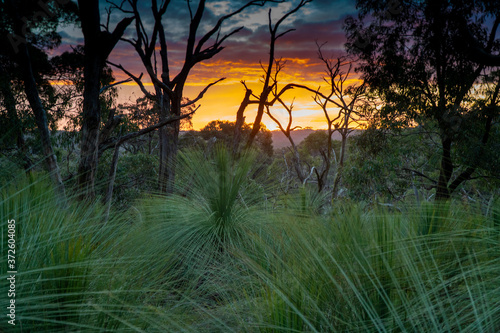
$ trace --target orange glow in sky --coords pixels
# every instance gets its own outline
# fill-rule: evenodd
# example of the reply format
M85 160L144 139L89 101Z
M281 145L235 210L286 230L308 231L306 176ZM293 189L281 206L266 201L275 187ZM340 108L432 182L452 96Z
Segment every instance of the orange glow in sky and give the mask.
M244 80L247 86L257 95L261 93L262 85L259 80L263 72L260 67L241 63L220 64L200 64L199 69L193 72L184 90L184 95L192 99L208 84L221 77L226 77L225 80L210 88L201 100L196 104L201 106L192 119L193 129L199 130L212 120L220 120L235 121L237 111L245 94L245 89L240 81ZM294 89L287 92L282 97L287 104L293 103L293 123L292 127L299 126L303 128L310 127L317 129L325 129L327 125L323 111L314 101L312 92L301 89ZM321 87L322 92L329 88L324 80L320 62L311 65L311 59L290 59L280 76L279 88L289 83L295 83L305 85L313 89ZM143 95L135 83L128 83L118 86L119 94L119 103L132 102ZM285 128L288 121L288 112L277 102L271 109L272 114L281 121ZM256 104L251 104L245 111L246 123L253 123L257 109ZM279 129L276 123L264 114L263 122L269 130ZM337 114L338 110L332 105L328 111L331 116ZM152 84L145 83L147 89L152 89ZM352 80L352 83L356 84L358 80Z
M238 82L221 82L217 86L213 86L205 95L201 101L196 104L201 106L192 119L193 129L198 130L202 128L208 123L213 120L222 120L235 121L237 111L244 96L245 91L243 85ZM322 110L312 101L311 92L295 90L293 96L289 99L290 103L295 96L293 115L294 115L293 122L294 126L321 128L326 128L326 123ZM141 90L134 85L123 85L118 88L121 100L130 98L131 102L142 95ZM270 110L282 123L285 127L288 120L288 113L280 105L276 105ZM191 98L195 98L203 86L198 85L187 85L185 88L185 95ZM247 123L252 123L255 117L257 107L255 104L249 106L245 112L246 120ZM278 129L277 125L265 114L263 121L267 128L271 130ZM257 91L258 84L247 82L247 86L251 89L255 87L255 91Z
M243 28L236 34L224 41L222 50L211 58L196 64L189 74L183 93L184 97L194 99L206 85L221 78L227 78L209 89L198 103L200 107L192 119L193 129L199 130L212 120L222 120L235 121L236 114L245 93L241 80L258 96L262 90L262 85L259 81L264 74L260 62L266 67L269 56L269 43L270 39L268 17L274 25L282 15L292 9L300 1L293 0L280 3L270 3L263 7L254 6L224 22L221 32L222 36L235 29ZM318 45L323 45L322 51L325 56L331 59L344 54L345 33L342 26L346 17L357 13L354 0L323 1L318 0L309 3L294 14L290 16L280 25L278 33L288 32L275 43L275 58L284 61L285 65L279 76L279 87L292 83L304 85L316 90L321 86L321 92L327 92L328 88L327 84L323 79L325 72L324 64L318 59ZM168 60L171 79L181 70L185 58L187 34L189 30L189 14L186 2L173 0L166 17L169 29L165 30L168 47ZM282 97L289 106L293 101L293 126L310 127L317 129L328 127L322 109L315 103L311 92L299 89L292 89ZM154 90L146 71L136 51L128 42L118 42L109 57L108 61L121 65L136 76L144 72L143 83L147 89ZM215 24L217 17L227 14L238 7L239 2L212 0L207 2L207 14L197 37L201 37L204 31ZM135 83L128 83L117 86L118 96L117 104L133 103L144 95ZM60 53L69 49L71 45L80 45L84 42L80 26L66 28ZM282 106L277 104L270 109L274 116L282 121L283 126L287 126L288 114ZM139 1L139 8L146 21L152 20L150 3ZM252 104L245 111L246 123L254 123L257 105ZM113 67L113 72L117 81L121 81L129 77L120 70ZM265 114L262 122L273 131L278 126ZM130 41L136 38L133 24L126 31L124 37ZM328 111L332 117L338 112L333 105ZM116 21L121 17L118 11L112 15ZM107 8L108 2L101 0L103 8ZM144 29L150 34L151 26L146 25ZM203 46L208 48L215 36ZM160 54L154 61L160 66ZM101 20L105 20L106 16L103 10Z

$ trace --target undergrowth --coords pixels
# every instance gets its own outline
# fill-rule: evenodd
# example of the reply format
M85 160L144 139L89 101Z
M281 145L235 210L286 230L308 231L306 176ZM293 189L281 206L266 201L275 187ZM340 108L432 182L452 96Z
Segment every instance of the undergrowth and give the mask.
M47 181L20 178L2 187L0 211L3 236L0 277L1 308L5 310L8 304L6 221L16 220L16 327L9 324L5 315L0 323L1 331L48 332L204 332L500 332L500 218L500 206L493 199L486 210L453 202L446 204L402 205L400 210L360 207L355 204L335 202L333 206L305 188L277 199L274 205L266 204L268 190L256 178L256 156L250 153L235 161L225 149L216 149L210 154L192 152L181 155L178 189L174 195L145 195L125 212L112 211L110 219L105 221L105 209L97 202L84 204L70 198L68 207L60 205Z

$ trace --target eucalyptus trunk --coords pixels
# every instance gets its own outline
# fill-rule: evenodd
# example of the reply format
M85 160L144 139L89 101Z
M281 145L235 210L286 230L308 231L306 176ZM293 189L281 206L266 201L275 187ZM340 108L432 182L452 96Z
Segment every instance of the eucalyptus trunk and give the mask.
M175 174L175 166L178 149L178 138L180 130L179 120L173 123L160 128L160 160L159 183L160 191L166 193L172 193L174 188Z
M31 59L28 48L27 41L18 44L17 59L18 63L21 70L24 84L24 89L29 103L35 117L35 121L39 131L41 144L46 164L52 181L55 187L57 195L64 205L66 201L65 190L61 177L56 157L53 150L50 138L50 133L48 127L47 114L41 100L33 72ZM22 37L25 41L25 26L17 8L18 4L11 0L6 3L6 4L14 19L14 23L13 27L15 34Z
M99 98L99 85L94 84L94 82L99 82L101 68L98 61L86 53L86 57L90 58L85 61L85 82L83 98L83 121L81 130L80 161L78 169L78 182L82 195L90 199L94 197L94 192L95 176L98 160L99 125L101 116Z
M119 21L112 33L106 30L101 31L102 26L100 19L99 0L78 0L82 31L84 38L84 82L83 107L80 152L80 160L78 168L78 185L81 191L80 196L81 199L93 199L95 195L94 184L99 155L99 130L101 118L100 102L99 98L101 73L105 65L107 58L123 34L128 25L133 21L134 17L126 17Z
M332 190L333 196L335 199L338 195L338 189L343 173L345 154L347 135L342 134L341 148L338 166L337 171L334 182L333 191Z
M180 118L167 124L159 129L160 157L159 177L158 182L160 191L164 193L173 193L176 169L176 161L177 157L180 128ZM157 96L161 96L160 113L160 123L172 117L181 117L181 112L182 88L180 93L174 94L173 98L166 94L157 91Z
M57 193L61 199L65 199L65 194L64 185L61 178L61 174L59 170L59 166L50 141L50 134L47 119L47 115L40 99L33 74L31 71L31 66L27 66L30 68L25 70L25 92L34 114L37 127L40 134L40 141L42 145L43 154L45 158L45 162L47 163L47 168L50 174L50 177L56 188Z
M436 195L436 201L445 201L449 199L451 194L448 185L450 179L453 172L453 166L451 158L451 139L447 137L442 139L442 147L441 164L437 186Z

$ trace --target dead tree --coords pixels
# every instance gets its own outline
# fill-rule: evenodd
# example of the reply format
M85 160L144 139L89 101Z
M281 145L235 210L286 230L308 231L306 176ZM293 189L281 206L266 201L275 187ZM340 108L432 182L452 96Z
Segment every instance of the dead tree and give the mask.
M256 117L253 126L252 130L246 143L246 147L249 148L253 142L260 129L262 119L267 105L269 105L269 96L274 87L274 85L271 79L273 66L275 63L275 46L277 39L296 29L289 29L281 33L278 33L279 26L291 15L313 0L301 0L294 8L285 14L278 20L273 27L271 16L271 8L268 13L268 24L270 36L270 41L269 56L267 65L265 68L261 63L261 65L264 70L263 86L260 95L254 95L257 100L250 100L245 105L241 105L245 107L250 104L256 104L258 105ZM243 115L243 111L237 115L241 118ZM238 118L237 123L242 122Z
M223 50L223 42L234 34L240 31L243 27L238 28L224 35L220 35L222 24L227 20L251 6L262 6L269 2L284 2L271 0L257 1L249 1L236 10L219 18L217 22L204 34L198 37L198 32L205 9L206 1L200 0L197 7L194 11L189 1L186 2L189 10L189 31L187 40L185 58L180 72L174 76L170 71L170 58L163 19L171 1L166 0L158 4L157 0L151 0L151 6L154 23L151 31L147 31L143 15L138 8L138 0L127 0L128 10L121 5L115 7L125 13L133 15L135 19L135 39L123 39L133 46L139 56L154 87L154 92L147 91L141 81L142 74L138 76L134 75L118 64L114 64L132 78L139 86L145 95L157 103L160 114L160 122L173 117L180 117L182 108L193 104L200 100L208 89L222 79L217 80L204 88L199 95L187 104L182 104L183 91L191 70L197 64L211 58ZM178 147L178 140L180 128L180 119L159 128L160 152L159 187L162 192L172 192L175 175L175 163ZM160 68L156 67L157 52L158 48Z
M323 79L328 85L328 93L323 93L320 88L315 90L309 87L292 83L286 85L278 92L278 74L284 65L279 61L275 61L276 65L273 75L270 75L273 89L272 93L274 98L265 104L268 116L276 123L282 132L290 141L294 155L293 162L298 176L301 181L305 180L300 163L298 152L291 136L292 126L292 106L287 106L281 96L287 91L294 88L304 89L314 93L314 101L321 107L327 123L327 148L322 154L323 164L321 168L314 168L319 192L327 185L332 164L333 152L332 136L335 132L339 132L342 138L340 155L332 193L334 197L337 195L338 187L341 179L344 163L347 138L354 129L353 124L359 125L360 116L355 109L363 94L365 85L356 83L349 84L347 80L352 79L352 69L353 63L344 57L340 57L336 59L330 59L324 56L318 44L318 57L324 64L326 68L326 75ZM287 111L289 115L288 125L285 129L277 118L272 115L270 108L277 100ZM330 111L331 106L339 110L335 115Z
M101 30L101 25L99 5L99 0L79 0L80 19L84 38L84 82L83 107L80 152L80 160L78 168L78 182L81 192L81 199L92 199L94 196L94 189L95 177L98 161L99 130L101 119L101 114L99 97L100 93L100 80L102 71L109 55L122 36L128 26L133 21L134 17L130 16L123 19L117 24L113 32L109 31L109 11L108 16L108 20L104 30Z
M270 77L272 77L272 86L273 88L272 93L274 98L271 102L274 104L276 101L280 103L283 108L287 111L288 115L288 121L286 127L282 125L278 118L273 115L270 109L271 105L269 103L265 105L266 109L266 113L278 126L280 130L290 142L290 148L292 155L292 164L296 172L298 179L302 183L306 180L306 176L303 171L298 150L296 145L293 139L291 133L296 129L301 127L299 126L292 127L293 119L292 113L293 107L293 101L289 106L284 102L281 96L278 92L278 75L283 68L286 63L280 60L276 60L274 74Z
M323 79L327 84L329 88L328 95L322 96L317 90L314 100L322 108L328 127L328 147L326 156L323 156L325 166L321 174L317 172L318 186L320 187L325 184L331 167L332 152L332 135L336 130L341 136L341 149L335 178L332 193L333 197L337 197L338 188L343 172L347 138L352 131L359 126L359 121L360 115L354 110L365 90L365 84L353 83L349 85L347 81L352 79L353 62L344 57L339 57L335 59L331 59L324 56L320 45L318 45L318 57L324 64L326 68L326 75ZM329 110L330 104L335 100L334 104L339 110L337 116L331 116ZM356 128L351 126L356 123Z

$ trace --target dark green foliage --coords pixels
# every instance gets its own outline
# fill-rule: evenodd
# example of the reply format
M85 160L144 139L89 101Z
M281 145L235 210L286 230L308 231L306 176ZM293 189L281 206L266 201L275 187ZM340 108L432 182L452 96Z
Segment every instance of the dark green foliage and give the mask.
M328 139L328 135L326 131L322 130L317 130L308 135L299 145L298 147L301 159L303 162L308 164L309 168L314 165L319 168L322 164L322 159L327 155ZM340 154L340 149L341 143L337 140L332 140L332 145L335 152L335 160Z
M215 120L205 126L200 132L201 137L207 140L217 140L222 142L230 149L232 149L235 124L235 122ZM260 129L255 139L257 146L265 155L270 157L273 153L272 140L272 134L262 123ZM246 142L247 139L252 129L250 125L245 123L242 128L242 142Z
M377 200L384 202L390 202L404 200L409 197L410 202L417 199L415 195L416 191L421 199L427 200L430 195L429 191L435 183L421 175L425 174L435 178L434 172L438 164L438 152L432 148L433 143L432 138L423 133L421 128L410 129L402 131L386 131L373 128L369 128L360 134L350 138L349 143L350 154L346 164L345 173L345 190L351 199L364 201Z
M498 117L499 90L498 73L488 70L485 65L476 62L467 47L464 38L469 34L490 52L499 49L500 45L495 37L498 25L487 25L483 17L496 16L496 9L482 1L467 2L459 1L414 1L390 3L359 0L357 5L360 12L357 18L348 18L345 26L348 38L347 50L360 58L358 69L371 89L382 101L380 107L373 110L382 123L406 129L417 124L434 133L440 156L440 163L435 166L439 174L436 178L436 199L448 200L464 181L468 181L474 173L482 171L480 159L488 160L496 154L488 149L493 124ZM479 75L485 71L490 76L489 82ZM463 157L459 159L453 154L453 150L460 151ZM481 83L482 89L476 88Z
M187 151L181 154L178 193L168 196L145 196L121 215L114 209L109 221L105 223L103 209L97 204L87 205L73 204L67 209L60 208L51 188L42 182L20 180L2 188L0 214L3 222L15 216L17 225L18 267L17 323L23 325L24 330L37 332L164 331L213 332L244 331L282 332L375 332L418 331L497 332L500 295L498 255L499 225L498 200L492 197L484 213L480 205L465 206L458 202L438 206L430 203L419 206L401 204L399 210L363 206L337 201L331 210L318 209L323 201L305 188L295 197L289 192L275 209L267 203L266 190L259 178L252 177L255 169L255 154L244 154L238 161L220 146L205 154L201 151ZM5 279L6 257L2 257L0 275ZM133 158L123 164L147 164ZM14 330L4 322L0 323L2 331ZM3 283L0 292L7 293Z
M142 194L152 192L156 190L156 182L158 175L157 167L158 163L158 156L140 152L134 154L124 151L120 156L117 168L114 189L114 208L120 210L128 208L136 200L140 198ZM109 167L112 157L112 149L102 156L98 171L98 193L104 196L107 186L109 171Z

